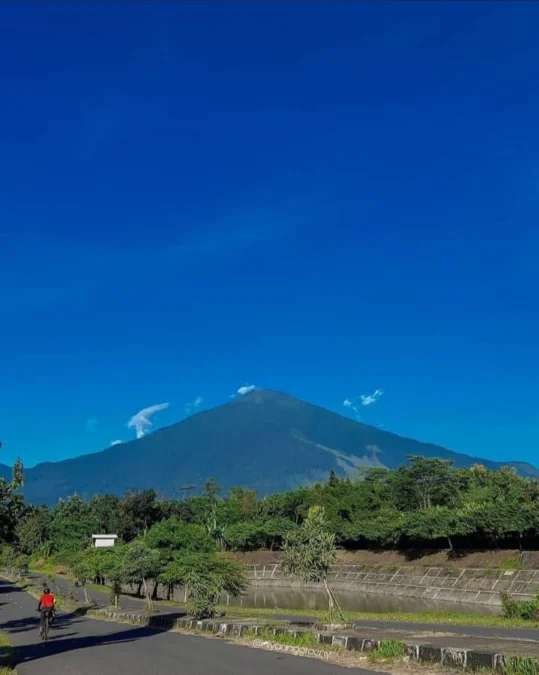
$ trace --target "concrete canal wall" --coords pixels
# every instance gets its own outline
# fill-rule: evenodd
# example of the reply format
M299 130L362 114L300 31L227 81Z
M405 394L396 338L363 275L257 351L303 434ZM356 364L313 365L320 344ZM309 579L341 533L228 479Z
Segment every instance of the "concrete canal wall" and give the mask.
M539 591L539 570L508 570L411 567L365 569L362 565L341 565L333 567L327 579L335 590L357 593L378 594L471 604L501 605L500 592L507 592L514 600L529 600L535 591ZM292 580L285 575L280 564L252 565L247 567L247 575L252 587L267 588L320 588L320 584L304 584Z

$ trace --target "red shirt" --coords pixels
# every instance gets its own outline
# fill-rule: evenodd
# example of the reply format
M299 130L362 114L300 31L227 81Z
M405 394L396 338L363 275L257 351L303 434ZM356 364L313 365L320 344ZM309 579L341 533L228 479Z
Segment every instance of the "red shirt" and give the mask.
M54 596L51 594L43 594L40 599L41 608L44 609L50 609L54 607Z

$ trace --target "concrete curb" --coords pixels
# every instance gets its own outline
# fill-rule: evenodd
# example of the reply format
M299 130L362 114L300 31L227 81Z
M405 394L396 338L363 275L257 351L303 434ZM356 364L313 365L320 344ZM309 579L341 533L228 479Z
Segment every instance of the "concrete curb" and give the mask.
M201 621L187 618L174 618L166 616L149 616L137 613L106 610L89 610L86 616L114 621L125 622L165 630L179 629L200 631L217 635L224 635L232 637L239 637L249 635L255 636L267 630L275 636L285 634L296 636L312 631L285 627L271 628L264 625L236 622L227 622L216 620L205 620ZM410 660L426 663L437 664L447 667L455 667L471 670L485 669L502 671L510 658L500 653L488 652L469 649L436 646L425 643L415 643L404 641L406 655ZM376 650L382 640L365 639L360 637L328 632L314 632L316 640L321 644L338 646L347 650L367 653Z

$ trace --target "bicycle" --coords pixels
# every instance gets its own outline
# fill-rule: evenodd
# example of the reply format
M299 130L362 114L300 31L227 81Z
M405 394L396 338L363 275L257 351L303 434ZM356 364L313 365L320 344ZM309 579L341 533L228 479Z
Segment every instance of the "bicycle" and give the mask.
M42 640L46 641L48 639L48 635L52 621L52 611L46 611L44 617L43 626L40 621L40 627L39 631Z

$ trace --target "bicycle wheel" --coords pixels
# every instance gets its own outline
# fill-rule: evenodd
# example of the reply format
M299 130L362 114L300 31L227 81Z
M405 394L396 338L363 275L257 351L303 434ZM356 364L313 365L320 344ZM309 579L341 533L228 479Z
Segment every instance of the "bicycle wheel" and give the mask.
M49 622L50 620L48 614L45 619L43 630L43 634L42 637L44 641L46 641L48 637L49 626Z

